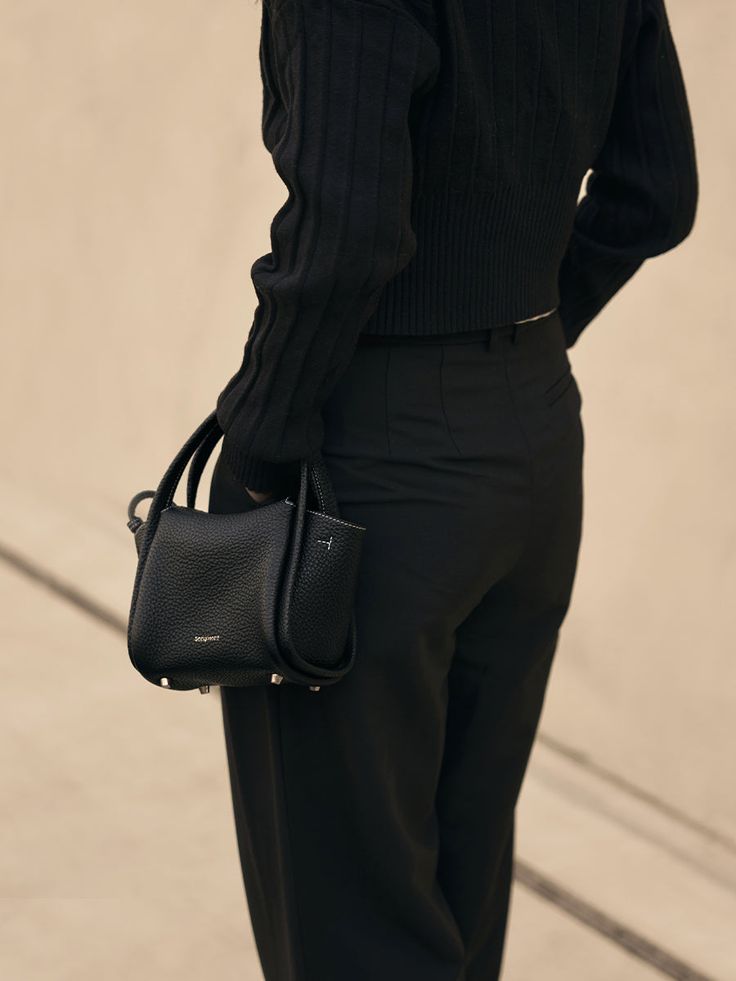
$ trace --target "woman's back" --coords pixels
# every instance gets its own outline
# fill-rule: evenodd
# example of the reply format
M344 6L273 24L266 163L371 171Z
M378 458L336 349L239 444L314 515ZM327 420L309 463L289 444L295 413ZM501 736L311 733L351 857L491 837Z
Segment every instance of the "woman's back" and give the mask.
M438 0L434 4L412 3L440 49L436 80L426 94L415 95L410 128L414 152L412 225L419 241L411 267L390 283L365 331L383 333L463 330L524 318L560 305L567 314L578 302L578 284L571 279L557 283L574 225L597 244L626 252L610 270L615 279L632 268L632 260L663 252L685 237L693 222L697 191L695 159L686 98L662 0ZM599 173L587 187L592 197L575 218L581 182L590 167ZM575 252L575 265L601 262L600 252ZM581 324L566 316L570 339Z
M631 52L637 4L616 0L443 0L435 4L441 65L436 85L425 101L428 116L421 127L422 172L426 172L428 187L493 192L505 187L559 184L577 187L605 138L622 57Z

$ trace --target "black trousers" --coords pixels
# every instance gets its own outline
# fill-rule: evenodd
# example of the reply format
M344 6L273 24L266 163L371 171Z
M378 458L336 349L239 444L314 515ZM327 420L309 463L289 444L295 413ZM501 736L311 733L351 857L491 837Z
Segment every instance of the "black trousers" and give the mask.
M344 517L367 526L355 610L360 642L353 669L337 684L314 693L295 685L221 689L224 729L239 852L253 930L266 981L492 981L500 976L512 881L515 806L536 731L561 626L570 602L581 534L583 437L580 394L571 370L559 317L556 312L540 320L429 340L363 340L326 404L324 453ZM211 487L211 510L246 510L251 500L217 459Z

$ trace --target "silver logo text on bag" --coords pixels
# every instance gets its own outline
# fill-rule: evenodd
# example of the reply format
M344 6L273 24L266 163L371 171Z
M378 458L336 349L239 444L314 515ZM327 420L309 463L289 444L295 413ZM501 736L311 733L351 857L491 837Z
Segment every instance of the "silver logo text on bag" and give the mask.
M194 635L194 642L207 642L216 641L220 639L220 634L216 635Z

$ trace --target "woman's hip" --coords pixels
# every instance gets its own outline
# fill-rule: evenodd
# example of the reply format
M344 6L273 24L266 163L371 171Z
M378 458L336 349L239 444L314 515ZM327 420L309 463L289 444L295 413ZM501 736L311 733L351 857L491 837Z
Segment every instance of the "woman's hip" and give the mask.
M432 536L443 537L443 554L458 555L455 583L462 591L465 569L470 582L490 584L506 574L533 534L561 534L568 552L579 533L582 508L582 469L583 439L580 394L567 357L561 323L556 314L541 321L507 326L475 338L447 338L433 342L396 341L359 343L350 365L325 404L323 453L345 518L363 523L387 551L406 528L430 555ZM382 536L383 527L391 528L390 535Z

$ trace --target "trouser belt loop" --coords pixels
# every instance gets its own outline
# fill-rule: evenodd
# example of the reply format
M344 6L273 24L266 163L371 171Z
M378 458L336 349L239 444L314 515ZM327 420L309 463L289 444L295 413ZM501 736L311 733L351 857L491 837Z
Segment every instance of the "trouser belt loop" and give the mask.
M486 350L490 352L492 338L494 332L492 327L488 327L486 330L486 339L485 337L486 345Z
M511 339L513 344L516 344L517 341L518 323L513 321L512 326Z

